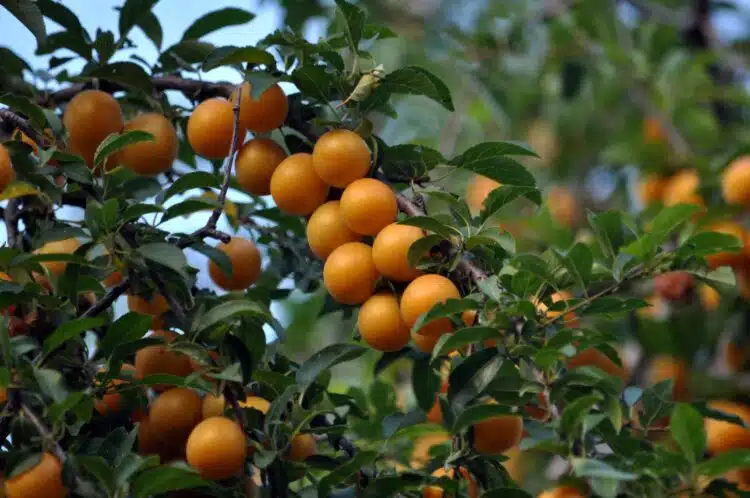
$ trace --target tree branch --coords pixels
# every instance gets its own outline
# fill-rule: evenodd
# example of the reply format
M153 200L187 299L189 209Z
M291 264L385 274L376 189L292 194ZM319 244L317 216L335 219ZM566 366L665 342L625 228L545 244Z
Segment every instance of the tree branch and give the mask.
M19 129L38 145L44 149L49 148L51 144L47 138L32 127L27 120L18 115L9 109L0 109L0 125L9 130L8 133L12 133L14 129Z
M205 226L206 231L215 229L219 218L224 208L233 170L238 147L240 128L240 117L242 90L242 85L238 85L234 104L233 105L233 115L234 119L233 124L231 143L229 154L226 161L224 181L218 196L218 206L215 208Z

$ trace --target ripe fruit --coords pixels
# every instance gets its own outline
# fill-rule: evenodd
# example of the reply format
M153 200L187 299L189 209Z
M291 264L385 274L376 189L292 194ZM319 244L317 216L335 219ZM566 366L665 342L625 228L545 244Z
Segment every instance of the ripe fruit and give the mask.
M233 126L234 120L232 103L222 98L211 98L200 103L193 111L188 120L187 127L187 138L194 151L200 155L210 159L220 159L228 155L230 151L233 132ZM245 133L245 128L240 124L238 141L243 140Z
M371 247L359 242L349 242L339 247L332 252L326 261L323 272L324 283L331 296L338 302L351 305L364 303L375 291L375 284L379 276L373 261Z
M265 415L270 407L270 402L263 398L256 396L249 396L243 401L239 401L239 406L243 408L250 408L255 409L259 411Z
M549 490L545 491L540 494L538 498L586 498L586 495L582 491L577 488L570 486L560 486Z
M668 179L660 175L653 175L648 175L639 180L638 187L638 191L639 197L642 203L647 206L658 202L662 202L665 189L667 185Z
M447 445L451 440L450 434L443 430L438 430L436 431L427 433L418 437L414 443L410 464L412 468L422 468L430 459L430 452L432 448L441 445Z
M627 382L628 375L624 367L616 364L615 362L594 347L590 347L583 350L568 360L567 364L567 368L572 369L585 366L596 367L611 375L618 377Z
M718 454L737 449L746 449L750 448L750 429L741 426L733 423L721 420L705 417L704 422L707 438L707 450L713 454ZM741 404L729 401L713 401L708 404L709 408L739 417L746 425L750 424L750 408Z
M715 311L719 307L721 300L721 296L719 292L715 289L708 285L704 284L699 287L699 293L701 302L704 308L709 311Z
M60 240L46 243L40 248L35 251L36 254L63 254L72 255L80 247L81 243L76 238L70 238L68 239ZM57 277L63 274L69 261L45 261L40 264L46 268L49 273Z
M341 215L340 205L340 201L329 201L317 208L308 221L306 229L306 234L309 246L314 254L320 259L325 260L335 249L344 244L350 242L355 242L361 240L361 236L348 228L345 223Z
M297 153L289 156L280 163L273 173L270 183L271 196L279 209L288 214L302 216L309 215L325 202L328 192L328 186L317 175L312 166L312 155L305 153Z
M522 438L523 430L523 420L520 416L514 415L501 415L485 419L473 425L473 448L479 453L487 455L499 455L518 445Z
M544 119L535 119L530 125L527 131L526 141L534 151L538 154L539 158L529 157L529 166L548 166L558 157L560 149L559 143L554 124Z
M388 279L403 282L408 282L418 277L420 273L417 269L410 265L408 259L408 251L412 244L424 236L422 230L417 227L392 223L381 230L377 235L373 244L373 258L378 271Z
M4 145L0 144L0 191L4 190L15 178L15 171L12 166L10 155L8 149Z
M287 459L292 461L301 462L305 461L307 458L316 454L316 447L314 435L307 433L303 434L299 434L293 437L286 455Z
M551 189L548 194L547 201L548 207L550 214L555 221L561 225L570 228L574 227L579 217L580 213L578 203L574 194L566 187L557 186Z
M744 256L748 249L749 243L748 233L743 226L733 221L726 220L715 223L708 228L708 231L716 232L732 236L738 239L741 249L731 252L725 252L706 255L705 258L710 268L716 268L722 266L735 266L741 264Z
M156 175L170 170L172 165L178 154L179 142L174 126L166 117L157 113L145 113L137 116L125 124L125 131L136 130L147 132L153 135L153 141L145 141L129 145L121 150L118 154L118 158L121 164L135 172L142 175Z
M182 441L186 440L192 430L202 420L202 401L200 397L195 391L185 388L173 388L159 395L151 405L148 416L153 427L164 439Z
M324 181L334 187L343 188L355 181L366 176L370 168L371 154L366 142L355 132L343 129L326 132L316 143L313 152L313 166L316 173Z
M395 295L387 292L381 292L371 297L361 305L358 320L359 330L363 340L375 350L383 352L392 352L399 351L407 345L410 337L409 328L402 320L398 301Z
M81 156L90 168L94 168L94 157L96 149L107 136L113 133L120 133L124 127L120 106L112 96L99 90L86 90L73 97L66 107L63 118L64 125L68 132L68 148L71 153Z
M659 275L654 278L654 291L656 295L668 301L681 301L689 298L692 292L694 284L694 277L689 273L681 271L674 271Z
M348 185L342 194L340 202L341 213L345 223L350 229L359 234L375 236L385 227L395 221L398 210L396 198L390 187L381 181L370 178L361 178Z
M459 469L460 479L466 482L467 492L467 496L470 498L478 498L480 493L478 484L475 478L471 475L467 469L460 467ZM423 498L443 498L445 495L443 488L435 485L424 487L423 494ZM431 475L436 478L447 477L451 479L456 479L456 469L454 468L446 469L443 467L436 469Z
M419 276L407 286L402 296L400 307L403 320L410 328L416 323L418 318L439 303L443 303L450 299L460 299L460 294L456 286L448 278L435 274ZM449 318L439 318L426 323L418 331L421 335L436 336L453 330L453 325Z
M220 243L216 248L228 256L232 264L232 271L231 276L226 274L214 261L209 261L209 273L214 283L225 290L234 291L247 289L258 279L261 269L261 258L260 253L256 246L250 241L246 239L238 237L232 237L228 243Z
M121 394L117 390L117 386L128 383L128 380L117 379L113 379L110 386L100 400L95 401L95 410L102 415L107 415L111 412L118 413L121 409ZM126 372L131 375L135 375L135 368L133 365L123 364L121 368L121 373Z
M287 117L288 109L288 100L281 87L276 83L262 92L258 100L253 99L251 86L249 82L243 82L242 87L240 113L240 123L242 127L254 132L268 132L281 126ZM236 102L236 90L234 90L230 98L231 102Z
M128 307L130 311L152 316L152 328L157 329L161 328L163 322L160 316L169 310L169 306L165 298L160 294L153 293L151 297L144 297L132 294L128 294L127 301Z
M235 169L235 177L244 190L251 194L260 196L270 194L270 186L271 178L276 168L287 156L283 148L274 141L268 138L259 137L251 140L244 144L237 154Z
M202 402L202 417L206 419L211 417L223 415L226 405L225 400L223 395L216 395L209 393L204 396Z
M683 401L687 400L689 396L688 389L688 367L683 360L666 355L660 355L653 358L649 372L649 383L654 384L670 379L673 380L673 398L677 401Z
M499 182L481 175L474 175L468 184L466 197L467 203L471 210L476 213L481 211L485 201L492 191L501 185Z
M643 133L644 139L647 144L653 144L664 143L667 137L660 121L657 117L650 116L645 119L643 123Z
M427 413L427 421L437 424L442 424L443 420L441 407L438 396L437 394L435 402L431 408ZM447 393L449 388L449 383L447 379L441 383L440 393Z
M664 202L665 206L672 206L678 204L694 204L700 206L704 206L704 201L698 191L700 180L699 173L695 170L684 170L670 177L664 191Z
M192 430L187 441L186 452L187 462L205 478L215 480L220 480L229 478L241 471L244 465L247 453L247 439L242 429L236 422L224 417L211 417L201 422Z
M750 206L750 175L750 156L743 156L733 160L723 172L721 180L723 198L727 204L746 207Z
M419 350L425 353L431 353L441 336L441 333L430 334L426 335L421 333L416 332L411 335L412 340L417 348Z
M168 350L166 345L155 345L142 348L135 354L135 367L136 379L143 380L146 376L154 374L169 374L183 377L188 375L192 372L192 368L190 358L186 355L174 352ZM164 339L167 344L178 338L178 334L171 331L161 330L156 330L148 337L160 337ZM162 391L167 389L171 386L161 385L153 385L152 388L157 391Z
M61 498L67 496L67 491L64 486L62 478L62 474L63 466L59 459L51 453L46 452L41 455L41 461L35 466L18 475L10 478L5 481L5 495L9 498L32 498L36 497L53 498Z
M184 457L185 444L186 440L172 440L164 438L164 434L159 433L151 422L150 417L146 416L139 421L138 434L138 452L142 455L158 455L162 463Z

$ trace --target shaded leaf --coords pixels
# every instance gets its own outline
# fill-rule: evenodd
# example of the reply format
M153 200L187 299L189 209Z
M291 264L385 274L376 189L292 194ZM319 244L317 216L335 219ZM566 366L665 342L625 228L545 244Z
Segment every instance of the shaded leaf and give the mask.
M681 403L674 406L670 419L670 430L673 438L679 445L684 455L693 463L699 460L703 455L707 443L703 417L697 410L688 404Z
M369 350L366 348L353 344L332 344L319 351L314 354L300 366L296 373L296 379L299 384L303 385L307 385L311 383L323 372L340 363L353 360L359 357Z
M138 130L130 130L119 134L111 134L104 139L101 144L97 147L94 158L95 165L99 167L105 162L108 157L129 145L147 141L151 142L155 141L155 137L151 133Z
M431 99L437 102L450 111L454 111L454 107L449 89L440 79L428 71L422 68L413 66L406 66L395 71L389 74L383 79L379 88L380 93L391 93L417 95L421 95Z
M2 5L28 29L35 37L38 45L40 45L45 41L46 33L44 20L41 12L35 1L29 0L3 0Z
M204 330L212 326L241 314L253 316L266 321L270 320L271 316L267 309L266 309L259 304L249 299L234 299L222 303L211 309L203 315L198 325L197 330Z
M184 464L174 464L161 466L145 471L138 475L132 484L132 491L135 498L146 498L170 491L200 487L214 487L213 482L204 480L196 471L188 467Z
M226 66L244 63L255 64L263 64L269 67L275 67L275 60L272 54L268 52L258 48L250 46L246 47L224 46L215 49L207 56L202 68L205 72L222 66Z
M81 318L67 322L58 327L50 336L45 339L43 347L45 352L49 352L54 350L69 340L78 336L82 333L102 325L107 321L102 317L96 317L94 318Z
M255 15L243 9L231 7L228 7L207 13L193 22L183 35L182 39L197 39L210 33L225 27L249 23L255 16Z
M95 67L82 75L91 78L97 78L109 80L131 87L136 88L145 92L151 95L152 89L151 78L145 70L139 65L132 62L116 62L103 66ZM147 133L142 131L138 133Z

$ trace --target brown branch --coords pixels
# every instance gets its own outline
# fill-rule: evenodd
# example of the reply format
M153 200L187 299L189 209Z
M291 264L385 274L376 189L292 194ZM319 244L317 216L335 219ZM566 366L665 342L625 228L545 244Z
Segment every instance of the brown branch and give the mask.
M206 82L194 79L189 79L176 76L158 76L151 79L154 90L159 91L175 90L179 91L192 100L203 100L214 97L229 97L233 86L228 83L221 82L217 83ZM91 82L79 83L47 95L39 94L36 100L37 104L46 107L54 107L71 99L80 92L93 87ZM111 93L128 89L127 87L118 83L106 80L99 80L99 89Z
M122 282L111 288L106 294L84 313L80 317L92 317L96 316L107 309L123 294L127 291L130 286L130 282L128 278L124 278Z
M6 227L7 241L9 247L14 248L19 245L18 221L21 213L20 208L20 201L17 197L13 199L9 200L7 207L3 214Z
M463 279L467 279L475 283L476 283L487 278L487 274L480 268L474 264L465 257L463 257L456 269L457 274ZM425 214L423 210L415 203L402 194L398 193L397 196L397 202L400 210L409 216L424 216Z
M242 89L242 85L237 87L237 92L233 106L233 125L230 150L226 161L225 170L225 177L218 198L218 206L215 208L205 226L206 231L215 229L219 218L224 208L225 203L230 184L238 147L238 141L240 130L240 117Z
M0 109L0 124L10 129L11 134L13 130L18 129L28 136L32 140L41 147L45 149L51 146L49 140L31 126L28 121L15 113L9 109Z

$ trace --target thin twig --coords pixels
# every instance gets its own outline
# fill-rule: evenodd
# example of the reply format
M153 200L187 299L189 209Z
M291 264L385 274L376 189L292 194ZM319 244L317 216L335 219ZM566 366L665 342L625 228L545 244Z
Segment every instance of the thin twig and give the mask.
M223 395L226 401L231 407L234 413L238 423L245 433L245 427L243 413L237 398L231 388L229 384L226 384L223 390Z
M159 292L164 298L168 304L172 312L176 317L180 324L180 325L185 326L187 317L186 313L181 304L168 290L164 280L159 276L157 272L150 272L150 275Z
M92 317L96 316L110 307L117 299L119 297L127 291L130 285L130 282L128 278L124 278L122 282L113 287L99 300L91 307L82 314L81 317Z
M52 447L52 451L57 458L59 459L62 464L68 458L61 446L54 439L50 431L39 417L25 404L21 404L21 410L24 416L28 419L45 442L49 442L54 441L54 445Z
M205 226L207 230L215 229L219 218L224 208L234 166L234 163L237 152L240 126L240 113L241 107L242 85L237 87L237 92L233 106L234 117L231 144L225 167L225 177L218 198L218 204L212 213Z
M19 241L18 232L18 224L20 213L20 199L14 198L9 201L4 213L4 221L6 226L7 240L8 246L13 248L17 247Z
M48 139L34 129L27 120L18 115L9 109L0 109L0 124L7 124L10 126L7 126L11 131L17 129L21 131L42 148L46 149L51 145Z

